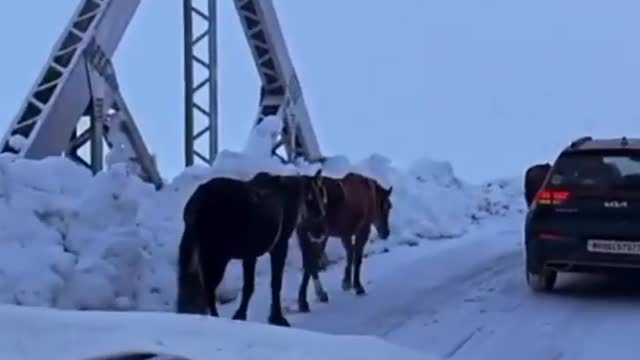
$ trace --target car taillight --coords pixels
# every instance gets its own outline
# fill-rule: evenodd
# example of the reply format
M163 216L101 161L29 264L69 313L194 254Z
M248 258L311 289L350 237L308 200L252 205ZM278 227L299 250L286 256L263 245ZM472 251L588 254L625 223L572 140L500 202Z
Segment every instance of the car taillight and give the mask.
M570 192L566 190L550 189L542 189L536 194L536 199L539 204L552 205L557 205L562 203L568 200L570 196Z

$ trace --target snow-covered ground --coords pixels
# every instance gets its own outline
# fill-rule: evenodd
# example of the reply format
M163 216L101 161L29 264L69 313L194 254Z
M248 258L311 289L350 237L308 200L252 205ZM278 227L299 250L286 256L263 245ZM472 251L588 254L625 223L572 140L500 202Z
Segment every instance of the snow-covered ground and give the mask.
M324 277L332 281L327 287L333 297L330 304L314 305L312 314L291 314L288 319L298 328L340 334L374 335L396 344L431 353L444 359L457 360L600 360L608 358L619 360L636 360L639 350L637 331L640 318L640 287L636 273L625 276L600 276L581 274L561 274L553 294L535 294L526 286L522 251L522 216L514 216L480 226L476 230L454 241L434 243L424 242L413 248L399 248L387 255L367 259L368 296L360 298L342 291L339 282L342 269L331 269ZM267 314L261 305L254 317L264 318Z
M406 169L398 169L377 154L358 164L358 170L368 169L393 185L392 236L386 241L375 239L368 245L363 274L367 296L359 297L340 288L342 250L339 241L331 241L328 253L335 265L321 274L330 298L328 305L311 301L311 314L296 313L295 299L300 279L300 258L296 241L292 241L283 293L286 316L296 329L282 329L216 319L192 321L192 317L163 314L70 312L59 313L23 307L20 315L0 306L0 328L0 354L5 358L44 359L41 344L79 356L109 352L143 350L194 356L220 352L235 358L286 358L285 347L310 358L372 358L376 355L410 359L415 356L373 339L323 337L319 335L287 332L302 329L334 334L369 335L425 353L420 358L438 357L457 360L544 359L599 360L607 356L622 360L637 358L638 347L635 332L640 315L637 305L640 291L635 278L619 279L561 274L556 294L534 294L528 290L523 276L521 179L504 179L478 185L469 184L456 177L449 164L424 158ZM180 216L185 200L198 183L220 172L231 171L233 162L250 161L237 154L224 152L217 167L188 169L159 192L117 166L96 176L59 157L36 163L0 155L0 303L36 305L61 308L172 311L174 298L176 250L182 228ZM248 313L251 322L266 322L269 299L268 266L262 258L255 293ZM225 297L233 297L240 286L240 268L236 263L226 278ZM337 174L347 159L334 157L326 167ZM223 318L229 318L237 305L237 301L219 307ZM92 343L87 349L70 344ZM349 349L366 349L356 356Z
M430 360L435 358L427 354L412 351L369 336L337 336L302 330L239 322L202 316L189 316L161 313L78 311L58 310L0 305L0 358L10 360L43 360L54 359L87 360L110 355L130 353L135 354L161 354L176 360L179 355L182 359L222 359L245 360L262 359L297 360L301 359L318 360L386 360L392 358L406 360Z

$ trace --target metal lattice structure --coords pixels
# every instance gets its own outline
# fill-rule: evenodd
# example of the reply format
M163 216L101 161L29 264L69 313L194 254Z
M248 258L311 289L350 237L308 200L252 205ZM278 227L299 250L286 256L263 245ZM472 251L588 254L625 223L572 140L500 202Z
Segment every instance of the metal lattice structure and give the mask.
M90 168L95 172L102 170L104 160L103 147L105 143L112 150L106 160L112 162L124 162L133 166L142 178L160 187L162 183L154 158L148 151L119 87L115 67L111 60L129 24L140 4L141 0L81 0L70 21L55 45L46 63L2 140L1 151L14 153L26 158L33 159L64 155ZM284 146L289 161L302 157L311 161L320 160L321 154L292 62L271 0L233 0L262 81L258 114L254 122L259 123L266 115L278 115L285 121L282 136L276 148ZM218 149L217 53L216 30L216 0L183 0L184 43L185 115L185 164L192 165L197 158L207 163L212 162ZM204 153L196 150L196 140L208 134L209 146ZM208 91L205 104L198 102L196 95L201 91ZM195 29L195 17L205 21L204 30ZM202 129L196 130L196 120L199 116L207 122ZM205 76L197 81L196 65L204 70ZM205 54L197 54L197 46L206 42ZM90 152L89 159L84 158L80 151L88 146ZM89 119L89 126L82 130L82 122Z
M216 0L199 1L195 0L183 0L184 52L184 87L185 95L184 100L185 138L184 142L185 148L185 165L189 166L194 164L196 158L206 163L211 164L218 150L218 109L217 86L217 61ZM208 134L208 148L206 153L199 152L196 147L196 141ZM198 92L207 92L207 104L198 103L197 96ZM204 118L205 122L201 129L196 130L197 118ZM204 29L197 29L194 18L200 19L204 24ZM201 68L205 75L199 80L195 79L198 74L195 68ZM206 44L205 51L198 53L198 44Z
M247 40L249 44L262 83L260 97L259 109L256 122L260 122L266 115L277 115L283 118L285 125L280 145L285 147L289 161L299 157L303 157L310 161L320 160L321 154L315 133L313 129L296 72L292 62L271 0L234 0L235 5Z

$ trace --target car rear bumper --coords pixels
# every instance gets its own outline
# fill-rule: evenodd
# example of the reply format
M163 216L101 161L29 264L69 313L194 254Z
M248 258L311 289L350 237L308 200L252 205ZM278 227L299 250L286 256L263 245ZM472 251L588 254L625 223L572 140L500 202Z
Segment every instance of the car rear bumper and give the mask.
M614 253L592 252L587 249L587 239L579 238L567 238L558 239L535 239L527 245L527 255L529 266L537 269L548 268L560 271L577 272L605 271L619 269L640 269L640 254L624 254Z

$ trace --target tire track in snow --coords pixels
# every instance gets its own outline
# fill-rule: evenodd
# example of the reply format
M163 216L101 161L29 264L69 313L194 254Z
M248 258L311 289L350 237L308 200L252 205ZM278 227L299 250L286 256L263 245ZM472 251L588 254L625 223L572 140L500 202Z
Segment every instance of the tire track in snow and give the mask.
M556 292L552 294L533 294L527 287L524 279L522 259L518 259L508 271L494 272L496 276L479 288L472 289L465 295L453 298L436 312L415 312L413 320L385 337L389 340L404 345L432 352L438 355L455 360L468 359L480 360L513 359L525 360L554 359L578 359L583 360L611 358L622 359L636 359L640 346L637 341L637 325L640 320L640 309L637 305L640 298L640 285L632 278L628 281L582 275L561 275ZM478 301L464 301L470 297Z
M512 243L506 242L497 246L481 238L451 249L436 256L427 256L397 269L387 276L378 279L369 287L369 295L362 297L350 297L331 302L325 307L317 310L297 325L306 329L343 334L363 334L385 336L402 327L416 315L435 314L451 300L463 297L472 289L476 289L489 281L498 274L514 266L520 259L519 251Z
M478 289L483 285L488 283L496 276L513 267L517 263L519 254L514 251L497 257L479 267L472 268L459 275L453 277L435 287L426 288L412 296L405 303L386 309L385 316L378 319L386 322L388 326L381 326L382 331L377 331L376 335L385 337L394 331L400 328L409 321L417 314L428 314L434 318L443 306L450 303L452 299L460 299L464 302L471 302L475 300L473 295L466 296L471 291ZM376 328L375 323L366 323L371 328ZM397 319L393 322L389 322L393 318Z

